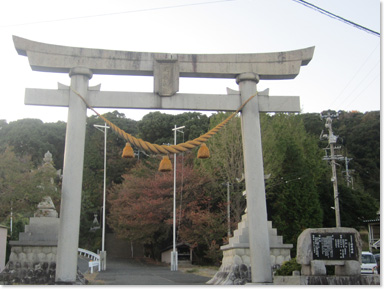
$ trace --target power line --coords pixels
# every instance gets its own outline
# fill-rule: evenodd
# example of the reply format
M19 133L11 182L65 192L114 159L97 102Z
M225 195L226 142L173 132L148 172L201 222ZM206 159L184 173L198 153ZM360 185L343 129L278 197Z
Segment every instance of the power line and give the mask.
M363 30L368 33L375 35L379 37L380 35L380 33L372 30L356 23L346 19L342 17L332 13L317 6L308 2L301 0L292 0L294 1L305 6L332 18L340 21L355 27L359 29Z
M194 6L198 6L203 5L220 3L224 2L237 1L235 0L218 0L216 1L210 1L195 3L168 6L148 8L142 9L132 10L120 12L105 13L101 14L89 15L73 17L64 18L51 20L45 20L33 22L22 23L16 24L4 25L0 26L0 28L4 28L21 26L48 23L66 21L83 19L90 18L110 16L117 15L133 13L148 12L150 11L163 10L179 8Z
M361 79L361 80L356 86L354 90L349 94L340 102L339 101L339 105L342 105L352 94L356 92L356 91L361 85L368 77L373 70L378 66L379 66L380 63L378 61L366 75L365 77ZM374 82L374 80L378 78L380 76L378 75L365 87L366 88L362 90L360 94L364 91L365 91L367 87ZM349 105L351 103L350 101ZM357 97L354 99L355 100Z
M366 63L367 63L369 59L375 51L376 51L380 44L380 41L378 44L358 69L354 75L348 82L344 88L339 94L332 102L329 106L330 109L332 106L339 98L343 93L349 85L361 70ZM344 100L345 101L346 97Z
M358 95L347 104L347 106L351 105L367 88L380 76L378 75L373 79L372 80L369 84L368 82L368 84Z

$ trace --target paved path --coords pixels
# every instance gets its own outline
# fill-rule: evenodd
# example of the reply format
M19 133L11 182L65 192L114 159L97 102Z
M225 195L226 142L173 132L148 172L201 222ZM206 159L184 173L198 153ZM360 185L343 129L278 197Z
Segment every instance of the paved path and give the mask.
M121 259L109 259L107 262L107 270L105 271L98 272L95 278L96 281L100 281L107 285L204 285L210 278L182 272L180 271L170 271L170 266L148 264L141 260Z
M84 274L85 273L88 271L89 271L89 269L88 265L89 259L84 257L85 256L78 256L78 268L80 271L80 272Z

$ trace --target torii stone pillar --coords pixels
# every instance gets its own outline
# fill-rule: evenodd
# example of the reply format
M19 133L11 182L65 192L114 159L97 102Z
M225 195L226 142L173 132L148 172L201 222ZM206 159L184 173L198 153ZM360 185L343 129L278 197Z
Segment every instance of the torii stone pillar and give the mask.
M126 108L225 111L234 111L247 99L256 92L256 84L261 80L293 79L299 74L300 67L309 63L314 53L314 47L286 52L251 54L173 54L117 51L60 46L36 42L13 36L17 52L21 55L27 56L32 69L37 71L69 73L71 78L71 88L78 92L95 108ZM59 90L33 89L26 89L25 103L30 105L63 106L69 107L66 138L59 239L56 282L74 283L76 279L77 261L76 257L78 244L80 216L82 174L84 151L86 111L85 105L81 100L69 87L59 84ZM251 256L252 283L272 283L266 206L259 112L299 112L299 97L270 97L267 89L250 101L242 110L242 129L244 149L246 189L248 194L247 202L249 221L249 240ZM100 92L100 86L88 88L88 81L94 74L154 76L154 93L122 92ZM179 89L179 77L226 78L237 79L241 92L231 91L226 95L210 94L185 94L177 93Z
M250 102L242 111L241 117L242 125L242 132L244 159L245 180L247 192L247 202L249 222L250 265L252 269L258 269L258 271L252 271L251 276L252 282L259 283L272 283L272 276L270 262L270 250L265 193L264 174L262 151L261 136L258 100L254 98ZM259 80L258 76L253 73L243 73L238 76L236 80L239 85L242 103L257 91L256 86ZM268 267L260 267L264 264L270 265Z
M63 174L60 213L60 224L58 238L56 277L56 282L72 282L76 280L78 255L77 251L79 238L81 203L82 181L83 171L84 151L85 143L87 108L84 102L71 90L69 93L69 105L64 157ZM71 87L87 99L89 78L92 79L92 73L89 69L78 67L71 69L69 74L71 78Z

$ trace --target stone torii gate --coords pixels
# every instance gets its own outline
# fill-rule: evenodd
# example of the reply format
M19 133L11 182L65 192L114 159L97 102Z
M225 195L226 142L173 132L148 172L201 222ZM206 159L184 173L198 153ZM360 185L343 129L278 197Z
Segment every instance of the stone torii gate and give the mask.
M174 54L120 51L60 46L36 42L13 36L15 47L19 55L27 56L32 70L46 72L69 73L72 90L68 87L60 84L58 90L38 89L26 89L25 105L64 106L69 108L66 136L62 188L62 194L56 276L56 282L73 283L76 279L82 184L82 176L86 123L86 105L73 91L74 90L83 96L92 107L99 108L132 108L185 110L234 111L252 95L256 93L256 84L261 80L294 79L299 73L300 67L310 62L314 52L314 47L292 51L272 53L242 54ZM300 110L299 97L269 97L266 91L260 93L243 108L241 114L248 212L252 278L253 283L271 283L272 279L267 218L259 112L296 112ZM154 76L154 93L100 91L100 86L88 87L93 74ZM233 78L239 84L240 92L229 90L227 95L207 94L187 94L177 93L179 89L179 77L218 78Z

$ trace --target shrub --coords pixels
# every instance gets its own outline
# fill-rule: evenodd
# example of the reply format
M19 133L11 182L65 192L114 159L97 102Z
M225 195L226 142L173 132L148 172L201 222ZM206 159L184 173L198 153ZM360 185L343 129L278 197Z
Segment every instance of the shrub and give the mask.
M276 276L291 276L293 271L300 271L301 269L301 265L296 262L296 258L294 258L282 264L282 265L275 273Z

